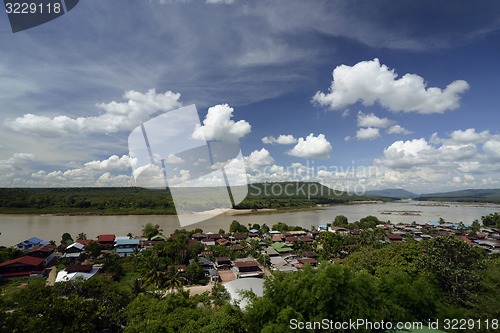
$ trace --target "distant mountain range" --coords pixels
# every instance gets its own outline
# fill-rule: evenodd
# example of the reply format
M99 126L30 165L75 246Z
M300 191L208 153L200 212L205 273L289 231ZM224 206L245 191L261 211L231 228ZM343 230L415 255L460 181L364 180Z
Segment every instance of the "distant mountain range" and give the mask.
M417 195L417 194L401 189L387 189L383 190L378 190L368 191L364 194L369 195L399 199L407 199L409 198L420 201L448 201L471 202L483 202L500 203L500 189L469 189L456 191L435 193Z
M366 191L365 194L367 195L371 195L384 197L393 198L403 199L414 198L418 196L417 194L408 191L403 189L383 189L385 190L380 190Z

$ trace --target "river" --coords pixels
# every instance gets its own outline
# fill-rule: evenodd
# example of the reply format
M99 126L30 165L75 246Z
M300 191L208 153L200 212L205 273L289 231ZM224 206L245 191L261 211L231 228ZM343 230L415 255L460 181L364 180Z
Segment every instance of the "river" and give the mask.
M362 204L334 206L308 210L269 214L229 215L222 214L197 224L191 225L185 229L201 228L206 232L216 232L220 229L228 230L230 224L234 219L245 225L254 223L271 225L282 221L289 225L309 228L330 222L338 215L345 215L351 223L368 215L373 215L384 221L410 223L414 221L420 224L433 220L437 220L441 217L450 222L462 222L468 224L484 215L500 211L500 205L475 205L451 203L440 205L424 202L407 201L401 202ZM63 233L68 232L74 237L83 232L90 238L95 238L98 234L111 233L118 235L125 235L129 233L140 236L142 226L148 223L160 225L166 235L181 227L176 216L141 215L111 216L59 216L37 215L0 215L0 245L10 246L34 236L47 240L53 240L59 242Z

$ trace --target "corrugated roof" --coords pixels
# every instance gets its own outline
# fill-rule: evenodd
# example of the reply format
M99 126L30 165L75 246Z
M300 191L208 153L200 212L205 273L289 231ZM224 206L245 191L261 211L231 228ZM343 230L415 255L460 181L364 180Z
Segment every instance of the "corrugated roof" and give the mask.
M122 238L118 239L117 238L115 246L120 245L139 245L139 239L120 239Z
M42 252L49 253L53 252L55 250L56 246L48 244L49 245L44 245L38 248L31 250L28 253L27 251L27 255L38 252Z
M250 267L257 267L259 266L258 262L254 261L241 261L239 262L234 262L234 265L239 268Z
M72 244L68 246L67 246L65 250L72 249L70 248L75 248L79 250L83 250L84 246L84 245L78 242L76 242Z
M103 234L98 236L98 242L114 242L115 236L114 234Z
M36 267L42 264L44 260L44 258L40 258L28 256L24 256L19 258L18 258L7 261L0 263L0 267L5 267L17 263Z

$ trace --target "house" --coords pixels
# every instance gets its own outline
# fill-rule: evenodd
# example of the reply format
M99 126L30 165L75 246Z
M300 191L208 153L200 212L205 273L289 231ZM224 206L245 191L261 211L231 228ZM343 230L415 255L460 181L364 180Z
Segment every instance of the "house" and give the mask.
M302 257L305 258L311 258L316 259L317 257L317 256L316 252L312 251L303 251L301 254Z
M208 276L209 276L211 281L214 282L221 282L221 278L217 271L218 270L213 269L209 269L208 272Z
M214 241L221 238L228 238L228 236L224 235L211 233L207 233L207 238L211 240L215 240Z
M17 244L16 247L19 250L24 251L29 250L35 247L43 245L47 245L51 243L45 241L41 239L36 237L33 237Z
M474 244L470 238L466 236L459 236L459 238L460 238L470 245L473 245Z
M259 232L252 232L251 229L248 235L248 238L259 238L259 239L261 238L259 234L257 233ZM253 228L252 230L254 230Z
M287 262L281 257L278 256L274 257L270 257L270 264L271 268L276 269L278 269L283 266L287 265Z
M192 234L191 238L198 240L200 240L206 238L207 238L206 234L200 233L195 233L193 234Z
M300 236L299 239L299 241L301 241L307 244L311 244L315 241L314 240L311 236Z
M284 240L286 244L290 244L292 245L300 239L297 236L287 235Z
M251 261L235 261L234 264L234 271L237 277L237 278L256 277L261 277L263 276L263 272L260 267L260 266L257 261L253 260L249 260Z
M283 240L283 236L280 234L276 235L274 235L271 237L271 241L274 242L282 242Z
M314 239L316 239L316 238L321 232L322 231L317 231L317 230L315 231L311 231L307 234Z
M289 235L302 236L307 234L308 233L304 230L291 230L293 231L289 231L287 236Z
M290 253L294 251L287 245L283 243L279 242L276 242L272 244L272 247L280 254Z
M89 244L91 242L96 240L86 239L77 239L76 242L81 244L85 246Z
M216 266L218 269L225 268L231 268L232 264L232 263L229 257L218 257L214 260L216 261Z
M115 239L115 235L113 234L103 234L98 236L97 241L103 250L104 249L112 249L114 245Z
M226 246L226 245L231 243L228 239L220 238L222 239L218 239L215 241L217 245L221 245Z
M216 245L216 241L217 240L208 238L204 238L200 240L201 242L205 247L214 246Z
M298 259L297 259L299 264L296 266L302 267L307 264L311 265L312 267L316 267L318 263L319 262L315 259L311 258L300 258Z
M338 233L344 235L346 235L350 233L349 229L341 227L335 226L327 228L329 229L327 230L334 233Z
M29 276L43 276L45 269L44 258L28 256L21 257L0 263L0 275L4 278L15 278Z
M246 234L237 234L232 237L232 238L234 241L238 243L242 241L247 239L248 237L248 235Z
M115 247L117 255L121 257L126 257L131 255L136 251L138 250L139 244L139 239L131 239L127 237L128 238L117 237L115 241L114 247Z
M68 246L66 248L63 252L62 258L66 258L70 260L81 260L83 256L85 246L79 242L74 242L76 243L71 244Z
M270 258L279 256L279 254L273 246L270 246L266 248L266 253Z
M479 247L483 248L489 252L490 253L500 253L500 241L494 240L488 240L480 239L474 241Z
M56 256L56 246L48 244L49 245L44 245L34 249L26 253L26 256L34 257L43 259L43 265L45 266L49 264Z
M167 239L164 235L158 234L154 236L149 240L154 241L163 242L167 240Z
M404 239L402 234L388 234L387 237L389 241L394 242L402 242Z
M55 282L62 282L80 280L82 281L87 280L93 276L98 273L101 267L100 266L86 265L72 265L74 266L69 266L65 269L58 272Z
M198 257L198 258L197 262L199 266L201 266L204 272L207 273L210 269L214 269L214 264L208 259L204 257ZM190 259L190 263L194 262L194 259Z

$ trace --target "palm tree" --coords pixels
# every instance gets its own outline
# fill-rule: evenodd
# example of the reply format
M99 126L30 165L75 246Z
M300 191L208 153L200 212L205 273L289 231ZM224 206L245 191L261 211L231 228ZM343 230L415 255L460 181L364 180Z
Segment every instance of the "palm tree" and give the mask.
M175 266L170 266L168 270L166 282L165 280L165 287L170 290L177 290L182 289L184 283L185 283L186 279L181 273Z
M162 288L165 282L166 274L162 260L158 257L156 253L152 252L151 254L146 255L142 257L142 280L145 285L152 285L158 288Z
M137 278L136 280L135 278L131 286L131 289L134 295L137 296L145 291L143 282L141 278Z

